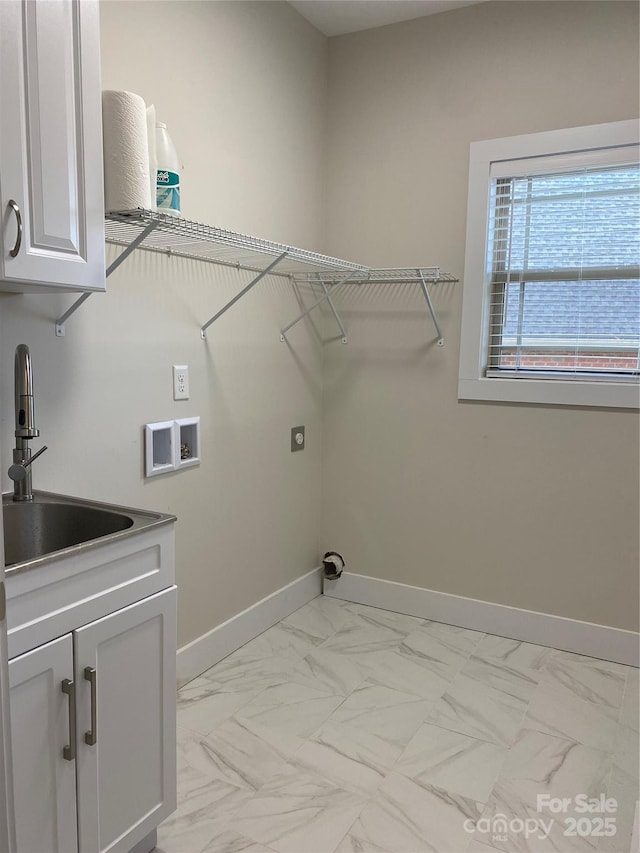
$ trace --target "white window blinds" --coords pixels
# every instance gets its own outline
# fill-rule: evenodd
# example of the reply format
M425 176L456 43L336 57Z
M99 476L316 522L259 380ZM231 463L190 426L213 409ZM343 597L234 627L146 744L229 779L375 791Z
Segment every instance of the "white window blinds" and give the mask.
M637 162L572 166L542 172L540 161L519 161L492 165L491 198L487 263L491 284L487 376L608 379L637 381L640 370L640 169ZM531 171L522 168L522 162L533 165Z

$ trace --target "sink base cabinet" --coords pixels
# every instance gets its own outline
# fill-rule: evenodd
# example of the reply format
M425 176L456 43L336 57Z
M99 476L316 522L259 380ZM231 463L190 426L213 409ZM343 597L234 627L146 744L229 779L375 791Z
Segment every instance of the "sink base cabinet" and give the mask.
M128 853L151 835L159 823L176 808L175 700L176 588L172 587L95 621L9 662L18 853ZM61 689L65 679L73 683L72 698ZM71 758L66 750L73 740L76 755Z

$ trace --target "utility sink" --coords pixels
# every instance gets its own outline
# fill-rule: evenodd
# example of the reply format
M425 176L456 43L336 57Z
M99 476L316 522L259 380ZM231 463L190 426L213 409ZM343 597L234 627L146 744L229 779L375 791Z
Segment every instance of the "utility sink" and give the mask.
M33 501L14 502L10 494L2 496L3 512L5 566L9 572L29 568L52 559L114 540L151 526L173 520L172 516L98 503L65 496L35 491Z

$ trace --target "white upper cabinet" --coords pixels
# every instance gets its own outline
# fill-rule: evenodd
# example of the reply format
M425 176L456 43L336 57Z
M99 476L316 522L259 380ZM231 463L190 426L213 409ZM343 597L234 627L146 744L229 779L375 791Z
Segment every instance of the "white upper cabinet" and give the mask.
M2 217L0 224L0 289L11 291L65 290L105 290L103 186L98 2L93 0L16 0L0 3L0 196Z

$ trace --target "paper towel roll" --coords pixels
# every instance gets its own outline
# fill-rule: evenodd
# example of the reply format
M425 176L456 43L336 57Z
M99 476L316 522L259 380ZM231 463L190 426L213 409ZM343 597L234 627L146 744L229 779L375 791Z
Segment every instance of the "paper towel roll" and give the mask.
M152 103L146 110L149 159L150 192L151 210L157 209L156 199L157 177L157 162L156 139L156 112L155 107Z
M126 91L102 91L105 204L106 211L130 210L137 208L151 208L149 153L146 106L141 96Z

